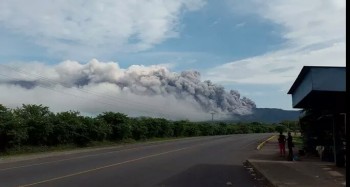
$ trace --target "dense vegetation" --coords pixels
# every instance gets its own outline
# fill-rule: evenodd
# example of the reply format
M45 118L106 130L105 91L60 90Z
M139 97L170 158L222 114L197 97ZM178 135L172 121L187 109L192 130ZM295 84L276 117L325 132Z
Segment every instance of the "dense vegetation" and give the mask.
M106 112L94 117L83 116L79 112L71 111L56 113L51 112L48 107L40 105L25 105L16 109L9 109L0 104L0 150L4 151L25 146L50 146L67 145L86 146L93 142L108 141L112 141L116 142L127 139L142 140L153 138L183 137L217 135L274 132L279 129L275 129L276 125L263 124L255 122L251 123L242 123L232 124L220 122L216 123L206 122L175 121L171 121L161 118L151 118L147 117L131 118L124 114L112 112Z

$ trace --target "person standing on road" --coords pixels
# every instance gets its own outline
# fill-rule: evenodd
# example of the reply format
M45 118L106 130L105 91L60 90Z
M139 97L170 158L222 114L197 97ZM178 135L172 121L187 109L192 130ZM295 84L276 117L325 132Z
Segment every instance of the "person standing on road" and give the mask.
M288 146L288 159L289 161L293 161L293 156L294 158L293 151L294 144L293 141L293 137L292 137L290 132L288 132L287 144Z
M285 134L284 136L282 132L281 131L278 139L279 145L280 154L281 158L283 156L284 158L285 154L285 145L286 139Z

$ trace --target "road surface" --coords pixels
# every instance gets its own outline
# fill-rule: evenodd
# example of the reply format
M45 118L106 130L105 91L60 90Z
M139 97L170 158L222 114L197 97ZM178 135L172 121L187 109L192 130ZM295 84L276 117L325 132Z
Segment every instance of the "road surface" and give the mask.
M88 152L77 153L73 154L62 154L45 158L34 159L22 161L4 163L0 163L0 187L13 186L62 186L66 187L73 186L133 186L137 187L152 186L192 186L237 186L241 187L248 186L257 186L257 184L241 164L248 158L256 152L256 148L259 143L272 135L270 134L248 134L246 135L238 135L218 136L189 138L171 141L143 144L137 144Z

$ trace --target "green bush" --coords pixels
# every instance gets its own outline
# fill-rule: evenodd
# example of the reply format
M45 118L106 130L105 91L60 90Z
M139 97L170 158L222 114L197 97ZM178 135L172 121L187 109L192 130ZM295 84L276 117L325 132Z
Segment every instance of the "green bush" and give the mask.
M78 111L69 111L56 113L52 113L49 108L41 105L23 105L22 107L12 110L7 108L0 104L0 150L23 150L23 148L43 147L48 150L46 147L55 146L73 145L80 146L86 146L92 143L108 141L127 141L157 138L203 136L234 134L259 133L272 132L285 130L286 125L272 125L255 122L251 123L229 123L221 122L217 123L207 122L192 122L187 120L177 121L172 121L162 118L152 118L148 117L130 118L125 114L113 112L105 112L95 117L82 116ZM293 126L288 121L289 128Z

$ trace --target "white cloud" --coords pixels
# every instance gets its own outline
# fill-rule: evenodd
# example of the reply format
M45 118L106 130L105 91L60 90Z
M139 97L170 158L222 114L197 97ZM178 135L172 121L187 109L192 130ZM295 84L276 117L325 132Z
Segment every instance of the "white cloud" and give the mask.
M210 79L216 82L254 84L279 84L290 83L295 80L302 67L306 65L329 66L345 66L345 43L342 42L331 45L324 48L311 50L300 51L296 51L292 49L281 50L276 52L272 52L264 55L241 60L225 64L218 67L214 68L206 73L206 78Z
M51 1L41 0L22 1L18 0L2 0L0 3L0 26L4 27L15 32L29 36L32 40L45 47L54 53L58 52L70 57L70 53L83 56L92 53L98 54L107 52L126 51L138 51L148 49L155 45L160 43L169 38L176 37L179 32L179 20L183 11L193 11L198 9L204 5L203 0L130 0L126 1L122 0L102 0L98 1L88 0L55 0Z
M236 23L235 28L240 28L245 26L247 24L244 22L242 22L237 24Z
M248 3L250 6L239 5L242 8L246 7L244 11L255 14L269 21L277 24L283 27L283 32L280 36L286 39L285 47L279 50L270 52L263 55L240 60L224 64L208 71L205 76L209 79L219 82L234 83L265 84L275 84L282 85L287 83L290 84L293 82L303 66L307 65L328 66L345 66L345 0L315 0L305 1L301 0L293 1L285 1L273 0L271 1L253 1ZM231 4L238 5L237 2Z

